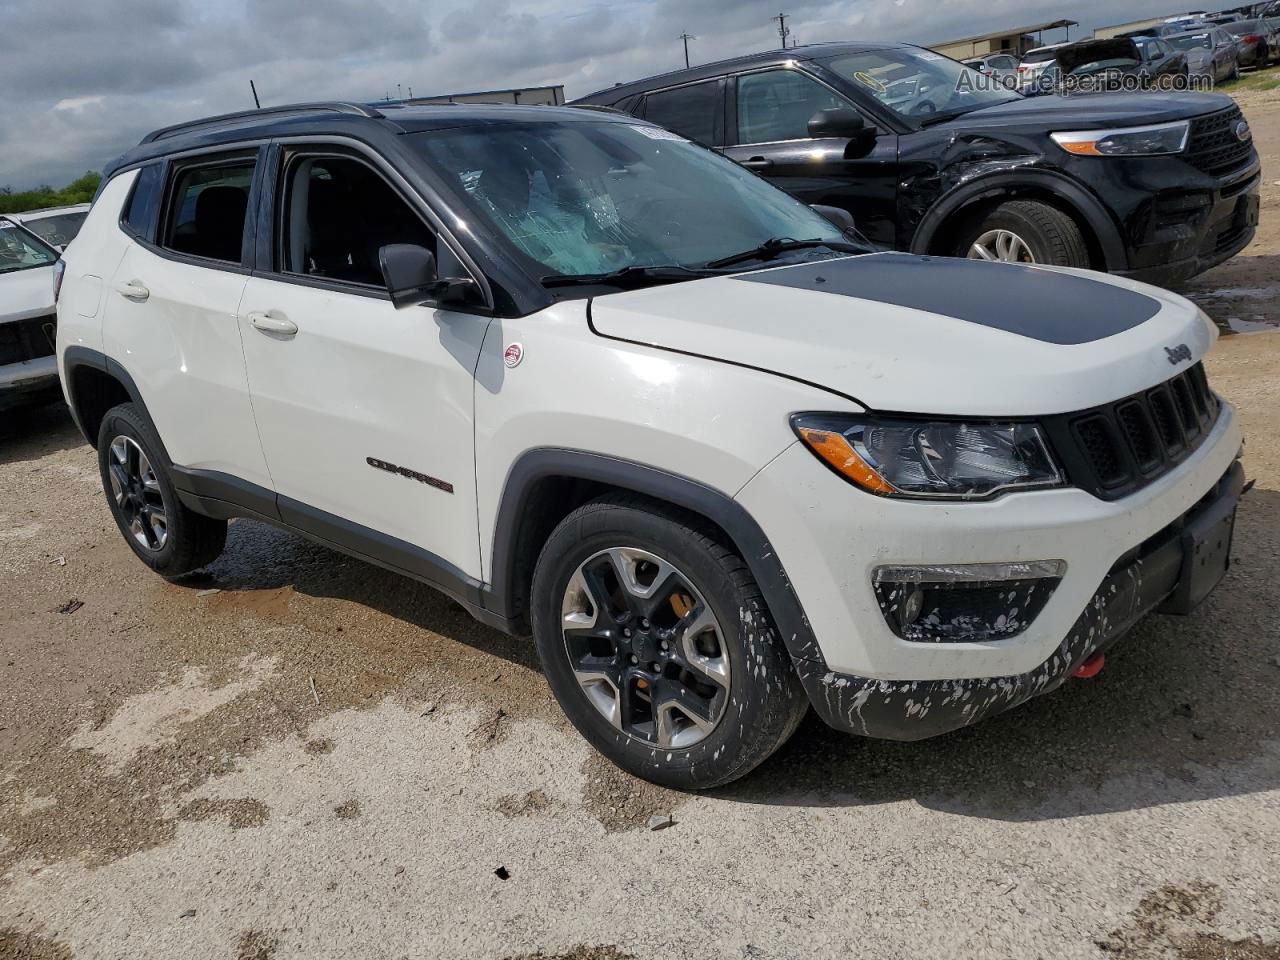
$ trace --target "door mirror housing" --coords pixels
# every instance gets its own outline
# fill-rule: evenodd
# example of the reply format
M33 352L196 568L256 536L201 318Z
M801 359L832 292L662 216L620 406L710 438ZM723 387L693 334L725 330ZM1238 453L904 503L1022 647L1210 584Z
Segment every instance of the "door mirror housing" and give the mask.
M413 244L388 244L379 250L379 264L393 306L397 309L420 305L446 305L465 301L474 281L469 278L443 278L439 276L439 269L435 255L424 247Z
M808 122L808 134L811 139L838 138L854 140L863 138L875 132L867 127L865 120L859 112L849 107L840 107L819 111Z
M852 231L856 231L856 223L852 215L845 209L829 205L813 204L810 208L840 229L843 234Z

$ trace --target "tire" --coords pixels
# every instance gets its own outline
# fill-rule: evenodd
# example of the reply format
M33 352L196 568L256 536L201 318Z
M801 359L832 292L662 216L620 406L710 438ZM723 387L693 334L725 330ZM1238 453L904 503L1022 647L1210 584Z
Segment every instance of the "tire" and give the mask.
M103 418L97 443L100 472L108 504L124 539L137 556L154 571L169 579L179 578L209 564L220 555L226 543L227 522L198 514L183 506L171 479L164 450L150 423L132 402L112 407Z
M1017 255L1015 262L1030 262L1050 265L1087 268L1091 265L1087 246L1080 228L1070 216L1058 209L1042 202L1026 200L1011 200L1000 204L984 216L969 223L961 232L955 255L977 259L1013 259ZM978 257L973 251L980 240L985 248L989 244L1000 247L999 238L1005 234L1013 236L1022 246L1012 245L1009 257L999 256ZM1019 255L1024 248L1030 259Z
M787 741L807 712L808 701L758 587L742 559L699 526L696 518L636 496L609 496L584 505L563 520L548 539L535 566L531 606L535 641L549 686L567 717L592 746L616 765L645 780L675 789L700 790L723 785L746 775ZM647 588L656 592L648 601L639 599L623 586L623 575L641 582L649 570L657 571ZM696 703L704 722L697 724L675 704ZM597 608L590 592L602 586L606 597ZM651 620L641 619L647 603ZM573 618L580 626L563 628ZM691 670L698 657L704 666ZM706 627L708 612L715 628Z

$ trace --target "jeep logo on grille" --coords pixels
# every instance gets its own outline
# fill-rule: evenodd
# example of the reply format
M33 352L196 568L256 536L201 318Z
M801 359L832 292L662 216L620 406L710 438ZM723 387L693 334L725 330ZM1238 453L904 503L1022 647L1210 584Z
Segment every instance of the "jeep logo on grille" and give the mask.
M1184 344L1180 344L1175 347L1166 347L1164 348L1170 363L1175 366L1184 361L1188 362L1193 359L1193 355L1188 345Z
M1242 119L1234 126L1234 132L1237 138L1242 142L1248 142L1251 138L1251 132L1249 124L1246 120Z

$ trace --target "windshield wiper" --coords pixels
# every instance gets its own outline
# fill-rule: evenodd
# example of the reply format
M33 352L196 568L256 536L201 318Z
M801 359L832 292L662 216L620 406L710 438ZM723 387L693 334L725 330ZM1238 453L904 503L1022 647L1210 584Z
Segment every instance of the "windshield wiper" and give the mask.
M770 260L785 252L820 247L825 247L839 252L856 253L868 253L869 249L853 243L836 240L820 240L816 239L802 240L774 237L749 250L708 262L705 267L715 269L751 260Z
M541 282L545 288L592 285L639 286L648 283L676 282L715 275L714 271L674 265L644 266L631 265L611 272L574 275L553 275L542 277Z

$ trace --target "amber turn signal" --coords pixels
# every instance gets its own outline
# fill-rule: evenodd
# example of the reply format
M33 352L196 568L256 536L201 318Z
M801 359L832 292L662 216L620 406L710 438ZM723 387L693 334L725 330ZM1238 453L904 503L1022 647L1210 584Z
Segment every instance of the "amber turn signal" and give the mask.
M837 472L864 489L877 494L888 495L897 492L896 488L877 473L854 449L843 435L837 432L807 427L798 427L797 432L809 448Z

